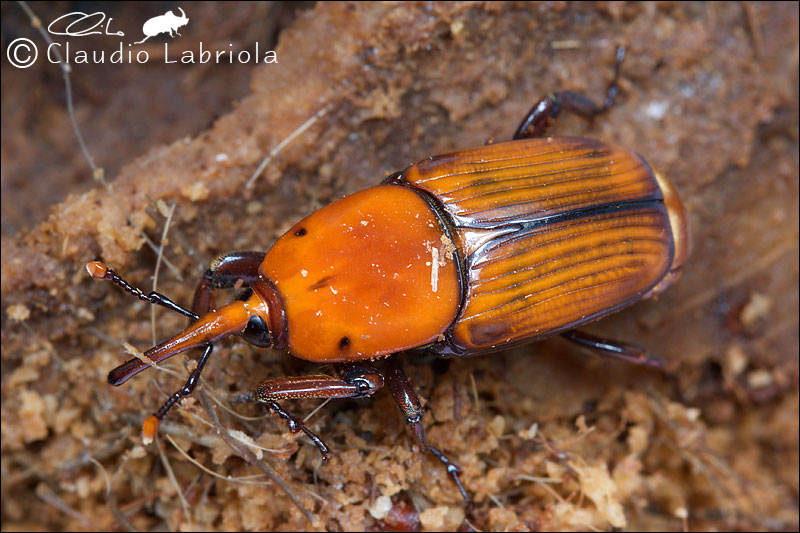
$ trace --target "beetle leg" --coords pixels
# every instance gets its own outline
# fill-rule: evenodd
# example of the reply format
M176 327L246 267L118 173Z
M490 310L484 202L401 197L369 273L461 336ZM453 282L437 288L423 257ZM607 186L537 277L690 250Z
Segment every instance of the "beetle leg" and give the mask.
M209 269L205 271L204 275L196 287L193 302L192 309L200 315L205 314L216 307L212 289L221 288L232 288L240 279L243 287L250 287L258 278L258 269L264 258L265 252L241 251L227 254L219 257L212 262Z
M198 314L184 308L167 297L157 292L151 292L146 295L139 289L130 284L102 262L94 261L86 265L87 270L92 277L107 280L120 287L129 293L144 301L165 307L195 320L199 318ZM158 421L162 419L171 406L182 396L187 396L195 387L202 369L211 352L210 345L207 345L206 351L195 369L182 389L170 397L161 409L147 420L144 426L157 428ZM147 365L138 358L132 358L114 369L109 374L109 384L120 385ZM188 389L189 393L181 394ZM147 428L144 434L148 434Z
M560 334L566 339L580 346L591 349L601 355L616 358L631 363L650 367L665 371L663 363L660 359L651 355L642 347L634 344L613 340L605 339L575 330L571 330Z
M617 49L615 63L615 74L608 88L603 105L597 105L593 100L582 94L570 91L563 91L550 94L534 105L522 121L514 134L513 139L518 139L540 137L544 135L551 124L564 108L580 116L591 119L612 107L616 98L620 91L618 83L621 69L621 64L625 56L625 47L620 45Z
M147 294L127 282L101 261L94 261L87 264L86 269L92 277L110 281L141 300L170 309L183 315L195 320L215 307L212 290L216 288L232 288L238 280L242 280L242 286L249 287L258 279L258 269L266 254L262 252L235 252L221 256L212 262L211 266L205 273L196 288L191 312L164 295L154 291Z
M89 262L85 267L92 277L110 281L143 301L162 306L182 314L195 321L215 307L212 291L216 288L232 288L240 278L246 287L258 280L258 268L265 254L260 252L234 252L217 258L206 272L196 288L191 312L160 293L152 292L146 295L139 289L133 286L100 261ZM132 358L111 371L108 381L113 384L121 384L147 365L137 358Z
M376 368L367 362L354 364L339 365L340 378L323 375L316 375L268 380L259 385L254 392L235 396L232 401L236 403L251 401L263 403L287 423L292 434L302 431L311 439L321 452L325 461L329 458L330 450L319 437L304 425L302 421L293 416L280 407L276 400L304 398L323 398L327 399L350 398L363 398L371 395L383 386L383 378Z
M403 370L398 356L392 356L387 359L385 364L387 371L385 376L393 397L405 417L408 426L413 434L422 453L429 450L446 468L448 473L457 486L462 496L469 505L474 504L460 480L459 475L461 471L459 467L454 464L440 451L427 443L422 419L424 412L413 386Z
M320 437L313 432L299 419L287 412L275 401L264 401L265 405L286 422L291 433L295 434L301 431L310 439L319 450L322 456L323 462L327 462L330 457L330 448L324 443Z
M158 429L159 425L163 420L169 410L173 406L182 398L190 396L199 382L201 373L213 350L213 344L206 344L204 352L200 359L198 360L196 368L192 371L184 385L177 391L168 397L167 401L152 415L143 422L143 439L146 444L152 441Z
M386 378L393 397L405 418L406 423L410 429L416 440L421 452L424 453L428 450L428 446L422 421L424 412L413 386L403 370L399 358L394 356L387 359L385 364L387 369Z

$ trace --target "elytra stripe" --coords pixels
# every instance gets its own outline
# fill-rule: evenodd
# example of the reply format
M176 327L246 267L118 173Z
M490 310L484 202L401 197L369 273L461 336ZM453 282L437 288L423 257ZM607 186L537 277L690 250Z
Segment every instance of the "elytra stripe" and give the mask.
M663 205L657 202L624 206L623 210L589 210L574 218L562 215L557 222L537 225L499 238L483 249L480 257L468 257L469 292L464 310L453 333L464 345L489 346L506 338L516 340L543 333L633 301L659 281L669 267L672 256L672 242L664 230L667 218ZM499 322L505 324L510 330L498 331L494 329Z
M494 211L510 211L514 208L519 208L523 206L529 206L528 212L535 216L541 216L552 215L554 211L566 214L578 210L595 207L602 208L610 202L594 203L606 199L615 199L619 201L609 205L616 205L625 201L634 202L643 196L642 191L635 190L627 194L623 194L631 190L625 186L635 184L637 180L631 180L612 187L608 186L591 189L586 188L580 191L560 193L549 196L546 201L535 200L531 201L519 201L513 202L509 201L486 209L475 209L471 210L465 205L462 209L453 213L460 217L469 217L479 220L487 218L477 216L482 213L490 213ZM510 213L504 216L491 216L493 220L504 220L516 215ZM520 194L516 191L505 196L518 198ZM591 198L591 201L581 201L579 200ZM579 201L568 201L571 197Z
M416 183L431 183L437 180L455 181L450 178L469 177L469 181L458 188L446 191L443 193L452 193L462 189L477 186L493 184L497 183L496 175L506 175L508 180L515 179L524 179L539 176L544 176L578 170L584 168L593 168L589 165L578 165L570 167L563 165L559 168L555 164L573 162L577 163L603 161L596 158L593 153L551 161L537 161L532 157L527 157L532 161L521 164L504 166L484 166L466 171L438 175L432 178L421 179ZM557 170L542 171L541 167L554 168Z
M581 174L574 174L571 170L557 171L542 175L536 176L536 180L528 176L509 178L497 182L493 188L483 187L476 191L456 195L451 192L440 191L440 195L463 202L474 199L485 199L490 197L504 194L509 195L520 195L524 190L534 195L541 192L545 187L550 191L564 190L568 191L564 196L581 193L585 195L593 191L583 188L586 184L599 181L605 186L594 190L609 190L638 184L640 189L648 190L642 186L641 174L632 172L643 168L639 166L633 166L629 168L609 172L606 164L590 167L586 167L582 170L605 170L605 172L596 172ZM561 174L568 174L566 179L550 181L539 181L540 177L555 176ZM628 174L635 174L633 179L623 180ZM463 187L458 191L465 191L473 185ZM547 199L559 198L548 193ZM515 185L511 182L519 182L523 182ZM619 181L611 181L617 177Z
M445 209L457 218L456 225L466 226L488 222L516 221L521 216L527 220L615 202L632 202L660 197L660 189L648 165L631 152L598 141L576 138L519 140L422 160L408 168L403 175L405 180L438 198Z
M582 159L607 154L609 145L588 139L563 137L555 139L535 139L519 140L491 145L481 148L429 157L412 166L418 170L419 176L408 180L417 183L426 183L441 179L462 175L467 175L487 170L502 170L506 168L530 167ZM528 160L533 162L519 165L500 166L498 162ZM577 154L560 159L551 159L547 157L553 154L566 154L569 153ZM530 149L529 145L535 145L538 149ZM450 172L444 172L448 168L456 169ZM579 139L580 143L568 142ZM506 152L514 155L502 156ZM546 150L543 145L549 145Z
M473 294L488 294L499 291L512 289L521 284L519 283L498 289L488 290L480 290L479 287L484 284L497 281L512 274L506 271L495 276L489 277L483 277L474 281L473 285L476 289ZM518 268L512 273L515 274L537 269L547 264L552 260L561 260L576 256L585 255L585 252L578 250L574 250L567 253L561 253L554 257L551 257L547 260L536 263L528 264L522 268ZM632 238L631 241L641 243L653 243L661 245L659 248L668 245L668 241L664 239L645 238ZM614 246L619 246L619 242L603 242L595 245L594 249L610 248ZM575 265L567 265L539 274L543 276L553 274L562 269L570 268L574 268ZM618 253L607 256L599 256L592 259L596 260L614 255L622 255L622 253ZM624 254L633 255L632 252L625 251ZM478 267L473 265L472 270Z
M545 274L550 279L544 279L540 277L530 278L524 281L498 290L475 292L474 297L494 295L505 293L506 298L495 306L473 314L465 314L463 320L472 320L486 313L504 308L522 300L526 300L542 293L584 279L588 279L604 274L643 266L646 262L640 259L635 261L631 256L629 261L622 264L614 258L629 256L633 255L623 252L604 255L593 259L597 266L604 265L615 265L604 268L598 268L594 270L589 270L590 262L581 262L557 268ZM659 256L659 252L639 253L638 256ZM588 272L579 276L574 275L575 270ZM568 278L568 281L559 281L563 278ZM606 260L602 264L600 260ZM520 309L514 312L524 310Z
M529 238L529 234L519 232L507 235L505 239L498 239L493 242L494 246L490 247L484 247L482 257L476 259L471 268L490 266L499 261L507 260L519 255L530 253L532 249L540 248L559 243L567 243L574 240L580 236L585 237L606 232L609 228L597 228L586 231L580 231L579 222L571 220L559 228L564 231L552 231L553 238L536 244L531 248L513 251L513 245L522 246L523 242ZM612 229L624 229L647 228L660 229L661 225L657 223L648 225L633 223L628 224L618 224ZM509 248L507 255L493 255L496 249Z

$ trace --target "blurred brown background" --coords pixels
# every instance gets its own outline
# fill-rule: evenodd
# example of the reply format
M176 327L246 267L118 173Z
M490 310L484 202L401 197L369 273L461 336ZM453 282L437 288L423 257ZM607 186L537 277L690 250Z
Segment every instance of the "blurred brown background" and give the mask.
M460 529L793 529L798 525L798 3L508 3L396 4L230 3L82 4L58 2L32 6L45 25L68 11L104 11L131 40L140 39L143 21L181 6L190 18L180 37L155 36L142 45L152 56L148 65L71 65L75 113L90 152L136 227L129 224L113 199L94 181L68 120L61 70L42 59L25 71L2 62L2 529ZM127 358L121 341L143 349L153 344L149 309L109 285L92 283L82 265L100 257L141 288L150 288L157 257L140 236L160 242L167 210L174 204L164 255L176 271L160 266L158 289L185 303L203 269L217 254L236 249L264 249L301 216L429 155L508 138L531 104L548 91L569 88L600 98L610 77L616 44L628 46L618 106L592 124L571 116L559 122L556 133L597 137L634 149L674 182L689 208L693 247L683 278L657 301L644 302L586 329L643 344L666 361L675 382L643 369L589 357L560 340L548 340L489 356L447 363L409 357L405 365L428 403L429 438L460 464L477 508L468 513L444 471L433 459L416 455L387 392L363 402L330 402L309 421L337 455L320 468L318 452L270 416L245 421L215 407L223 425L281 453L264 453L264 464L278 471L315 521L310 524L279 488L264 479L225 480L186 460L166 435L208 470L233 478L261 474L221 440L197 397L169 415L157 445L142 448L139 424L180 381L152 370L117 389L106 384L106 372ZM223 401L269 377L320 372L319 367L228 340L216 349L201 387ZM279 64L163 64L163 42L176 54L202 46L216 50L277 49ZM20 36L45 46L17 3L3 3L2 50ZM274 147L320 110L316 122L275 157L251 190L244 186L258 164ZM84 49L114 51L119 39L100 35L68 40ZM158 340L183 327L183 320L158 310ZM311 413L319 402L296 401L285 406L301 417ZM236 406L237 414L263 416L255 407Z

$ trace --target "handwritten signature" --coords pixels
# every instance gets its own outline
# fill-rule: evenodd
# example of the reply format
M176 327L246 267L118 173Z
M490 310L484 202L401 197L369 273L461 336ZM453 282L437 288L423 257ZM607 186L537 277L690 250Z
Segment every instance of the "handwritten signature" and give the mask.
M51 34L56 35L74 37L79 37L91 35L101 35L122 36L126 35L121 31L112 31L110 27L113 18L107 17L105 13L101 12L97 12L89 14L81 12L71 12L57 18L50 23L47 28ZM62 30L53 28L58 22L66 23L66 27Z

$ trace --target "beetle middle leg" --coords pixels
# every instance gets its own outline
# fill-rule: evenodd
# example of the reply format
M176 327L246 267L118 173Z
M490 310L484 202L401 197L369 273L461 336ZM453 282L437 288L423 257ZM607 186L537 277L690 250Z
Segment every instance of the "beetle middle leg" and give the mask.
M288 424L292 433L303 431L319 449L325 461L329 458L330 451L327 445L300 420L288 413L278 404L276 400L304 398L337 399L350 398L363 398L371 395L383 386L383 377L373 365L365 362L337 365L338 378L325 375L315 375L287 378L277 378L263 382L253 392L235 396L232 401L238 403L253 401L263 403Z
M618 83L621 69L621 64L625 56L625 47L620 45L617 49L616 53L614 77L608 87L605 99L602 105L598 105L591 99L583 94L571 91L563 91L550 94L534 105L522 121L514 134L513 139L518 139L540 137L544 135L551 124L564 108L580 116L591 119L612 107L616 98L620 91Z
M459 476L461 469L453 463L440 451L427 443L424 428L422 424L423 411L421 404L412 384L403 370L399 359L396 355L388 358L385 363L387 372L385 376L393 397L405 417L406 422L415 438L422 453L429 451L444 465L448 473L455 483L467 504L471 506L473 502L460 480Z

